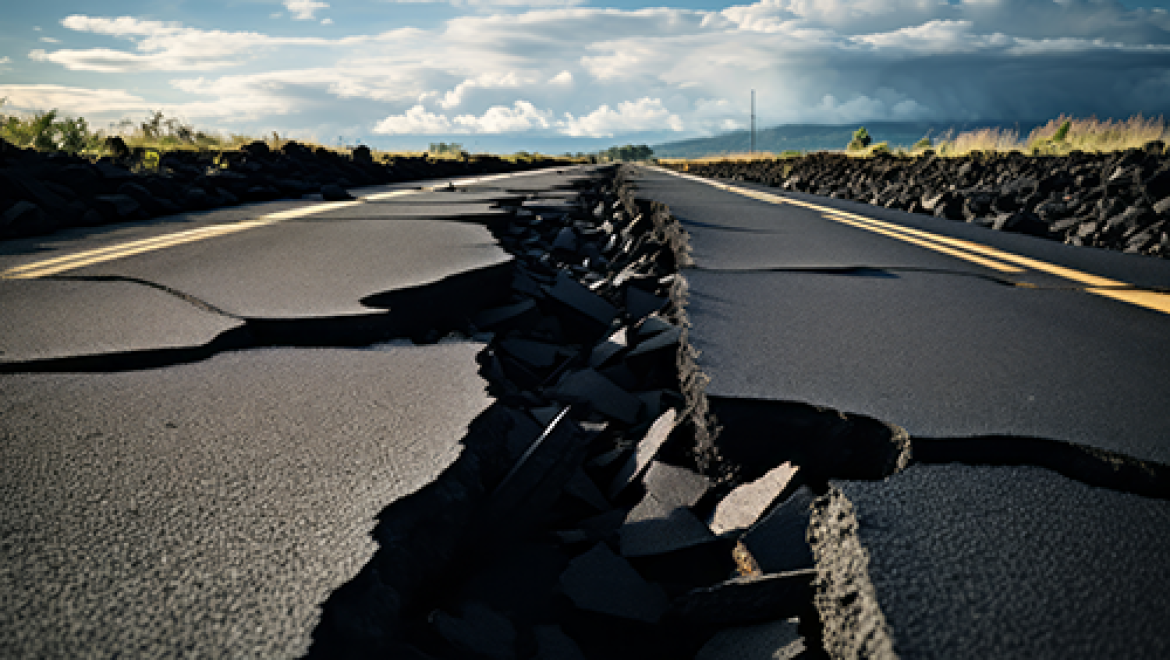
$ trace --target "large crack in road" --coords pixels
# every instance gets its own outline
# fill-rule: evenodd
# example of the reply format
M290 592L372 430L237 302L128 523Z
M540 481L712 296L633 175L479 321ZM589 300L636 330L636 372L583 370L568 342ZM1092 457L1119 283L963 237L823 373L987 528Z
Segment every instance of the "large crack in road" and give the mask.
M894 423L801 402L706 395L707 378L689 338L687 269L723 272L693 264L688 235L666 205L637 197L627 168L584 171L556 191L544 183L509 191L498 212L447 219L486 225L512 259L420 285L367 295L361 304L382 312L307 318L257 318L235 313L169 285L129 275L56 276L62 282L145 286L239 324L203 346L158 348L0 363L0 373L126 372L169 367L276 347L378 347L386 341L407 352L471 341L487 342L475 358L491 398L458 441L458 457L417 492L395 500L378 515L372 558L323 602L309 657L497 658L796 657L805 658L976 657L989 647L943 639L905 602L933 597L931 585L911 582L910 597L900 595L899 568L929 577L934 565L922 566L933 521L955 514L1024 538L1033 527L1031 550L1060 554L1044 541L1044 514L994 517L1022 505L1030 484L1083 498L1110 497L1157 520L1170 496L1170 467L1120 453L1054 439L1010 436L913 437ZM1017 281L935 269L863 266L758 270L877 278L900 272L983 277L1001 285L1020 286ZM1144 627L1151 619L1130 616L1131 657L1149 656L1166 639ZM1002 657L1019 657L1021 632L978 629L1008 640L995 648ZM1040 619L1067 633L1068 608L1041 602L1056 618ZM1095 622L1125 605L1116 598L1102 598ZM1074 650L1118 651L1088 635ZM1139 558L1156 560L1164 545L1154 536ZM451 188L447 195L476 202L477 188ZM923 515L914 490L935 489ZM1002 624L1002 616L980 609L997 605L983 598L975 611ZM900 544L917 550L914 562L888 549ZM997 590L1011 587L992 574L976 572ZM953 625L954 609L936 613L940 625ZM992 554L995 533L974 546ZM981 510L988 486L1002 492ZM972 500L954 508L954 496ZM963 542L942 541L948 551Z

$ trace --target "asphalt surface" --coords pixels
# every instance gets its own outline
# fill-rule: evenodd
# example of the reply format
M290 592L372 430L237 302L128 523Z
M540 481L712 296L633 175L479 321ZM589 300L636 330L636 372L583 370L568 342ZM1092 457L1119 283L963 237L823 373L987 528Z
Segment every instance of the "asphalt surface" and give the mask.
M903 426L915 436L966 437L994 434L1032 436L1088 444L1141 459L1170 462L1170 315L1069 288L1019 288L996 281L1011 278L1044 287L1074 287L1078 284L1038 271L1008 274L824 218L810 209L759 201L673 175L643 169L638 195L666 203L690 234L696 268L687 272L691 293L692 341L701 352L700 365L711 378L710 394L801 401L869 415ZM881 209L884 219L1029 255L1065 266L1138 284L1170 286L1170 261L1072 247L968 225ZM868 209L853 204L849 210L864 215ZM860 271L824 271L863 266Z
M306 653L325 598L355 575L376 549L369 535L379 510L429 483L457 457L467 424L489 404L473 358L482 345L470 343L375 350L265 350L226 354L197 364L115 374L41 374L0 376L0 444L3 545L0 549L0 657L296 657Z
M902 426L916 439L1030 436L1108 450L1122 456L1096 459L1107 472L1111 461L1170 463L1170 315L1089 292L1056 269L1006 272L831 219L805 205L768 203L658 170L641 168L637 180L639 197L666 203L690 234L696 268L685 271L690 287L690 334L712 394L810 403L868 415ZM1039 467L915 464L883 481L831 481L852 506L853 515L829 521L837 529L816 553L837 584L870 584L846 598L818 600L829 646L843 657L960 658L1164 658L1170 650L1165 614L1170 608L1170 502L1092 486ZM1170 285L1170 262L1063 245L944 220L735 183L739 186L887 222L897 226L968 241L1078 272L1149 287Z
M851 482L838 484L859 513L859 540L869 553L869 569L879 605L892 631L895 652L904 660L934 658L1165 658L1170 652L1170 635L1164 621L1170 606L1170 507L1167 502L1091 487L1036 467L914 466L883 482Z
M466 340L417 347L404 340L367 348L225 350L189 363L107 372L19 373L22 361L200 346L254 318L333 319L374 311L361 300L506 262L486 227L509 180L534 188L566 182L566 175L540 172L472 180L479 188L464 198L453 192L403 192L419 183L361 190L364 201L331 205L309 200L235 207L123 226L85 229L0 244L0 359L9 373L0 374L0 490L0 657L296 657L306 653L324 601L364 565L376 548L368 535L380 510L429 483L458 457L467 427L490 403L474 357L484 345ZM159 240L168 246L124 255L123 247ZM78 265L37 278L12 279L64 264ZM170 245L177 234L206 231L215 234Z

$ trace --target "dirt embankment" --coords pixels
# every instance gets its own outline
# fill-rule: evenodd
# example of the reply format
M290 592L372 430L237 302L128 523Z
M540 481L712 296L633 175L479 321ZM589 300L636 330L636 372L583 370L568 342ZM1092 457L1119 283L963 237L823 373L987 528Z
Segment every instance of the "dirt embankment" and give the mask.
M375 160L367 147L359 147L349 156L321 148L315 150L292 141L275 151L260 141L230 152L171 151L154 156L142 150L116 149L116 155L93 159L18 148L0 139L0 239L43 235L68 227L101 225L250 202L318 195L327 200L349 199L346 188L412 180L514 171L554 165L560 161L536 158L513 163L493 156L476 156L463 160L432 160L422 157Z
M757 182L787 190L856 201L1062 241L1072 245L1097 247L1165 258L1170 256L1170 158L1163 143L1154 141L1142 148L1103 154L1073 152L1066 156L1028 156L1021 153L976 153L960 158L941 158L929 152L917 157L878 154L871 158L855 158L839 153L816 153L794 159L669 165L675 169L712 178Z

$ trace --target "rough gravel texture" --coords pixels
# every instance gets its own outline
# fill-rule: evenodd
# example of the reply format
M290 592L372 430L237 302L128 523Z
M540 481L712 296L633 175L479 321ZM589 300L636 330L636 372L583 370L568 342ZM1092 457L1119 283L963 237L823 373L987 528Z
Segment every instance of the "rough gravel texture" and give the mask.
M1043 469L1030 467L915 466L883 482L838 482L841 492L851 500L859 523L857 535L868 556L868 573L892 637L895 654L904 660L920 658L1027 658L1033 660L1076 658L1165 658L1170 652L1170 631L1165 624L1170 605L1170 502L1086 486Z
M0 378L0 539L0 657L298 657L307 650L325 598L356 573L376 549L369 533L380 509L426 484L457 457L467 424L489 404L473 358L483 344L466 343L381 350L270 350L223 355L202 363L159 370L100 375L7 375Z

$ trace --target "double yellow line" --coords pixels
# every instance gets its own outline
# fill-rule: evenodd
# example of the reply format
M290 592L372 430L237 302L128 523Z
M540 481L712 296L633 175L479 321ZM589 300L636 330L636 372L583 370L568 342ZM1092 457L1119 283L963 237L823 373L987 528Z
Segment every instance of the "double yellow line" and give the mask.
M1086 292L1165 313L1170 315L1170 294L1138 289L1134 285L1015 254L970 241L943 236L879 220L800 200L792 199L765 192L735 187L689 175L684 175L664 170L673 174L702 182L727 191L774 204L789 204L820 212L826 218L980 265L1001 272L1019 274L1029 269L1049 274L1077 283Z
M103 248L93 249L10 268L0 272L0 279L31 279L49 276L76 269L126 257L226 235L275 224L282 221L345 208L361 204L362 200L322 203L268 214L255 219L227 224L214 225L120 244ZM396 191L391 193L383 193L369 196L369 199L380 199L413 193L418 191Z

